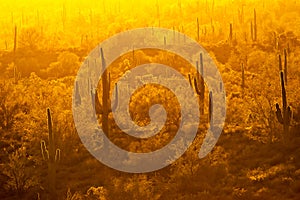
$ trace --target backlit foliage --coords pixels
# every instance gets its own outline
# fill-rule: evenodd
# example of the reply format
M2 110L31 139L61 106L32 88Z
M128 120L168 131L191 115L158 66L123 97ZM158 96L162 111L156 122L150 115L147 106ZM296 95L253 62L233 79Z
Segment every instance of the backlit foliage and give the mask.
M42 139L48 144L48 133L46 109L51 108L56 147L61 150L61 158L56 171L56 194L59 199L75 200L82 199L231 199L299 199L300 193L300 67L300 1L268 0L160 0L154 1L112 0L48 0L40 1L20 0L10 1L0 0L1 9L0 18L0 183L0 199L48 199L54 195L49 195L47 164L43 160L40 145ZM201 117L197 135L194 142L184 155L175 162L161 170L145 174L127 174L107 167L95 159L85 148L78 137L73 120L72 111L72 95L75 77L79 68L91 50L98 44L116 33L140 27L159 27L168 28L183 33L197 41L206 49L217 65L223 79L227 100L227 115L223 132L216 146L208 156L202 159L198 158L199 150L208 127L208 90L205 91L204 113ZM149 108L154 104L162 104L168 113L166 125L156 135L148 139L137 139L121 131L117 126L110 112L107 120L110 128L109 138L113 143L126 150L134 152L148 152L160 149L170 141L176 133L181 119L180 110L176 96L169 89L156 85L146 85L133 92L129 106L131 118L136 124L144 126L150 123ZM137 66L146 63L155 62L165 64L177 70L188 80L188 74L196 74L188 62L171 53L160 50L132 50L116 59L108 69L111 75L110 94L115 83ZM284 48L287 53L287 80L285 85L287 102L292 111L292 117L287 134L276 118L276 103L282 105L278 55L282 54L282 65L284 65ZM102 82L98 81L98 97L101 105L102 91ZM140 79L147 78L147 71L141 71ZM99 111L99 126L102 126L102 115ZM87 84L83 90L93 89ZM175 151L182 147L178 145L173 147Z

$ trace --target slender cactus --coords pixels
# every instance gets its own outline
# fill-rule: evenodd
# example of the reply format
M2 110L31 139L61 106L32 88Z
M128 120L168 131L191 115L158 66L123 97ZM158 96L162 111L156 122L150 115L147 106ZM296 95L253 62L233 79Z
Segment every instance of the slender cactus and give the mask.
M231 43L233 39L233 28L231 22L230 24L230 28L229 39Z
M245 78L244 67L244 63L242 63L241 66L242 80L241 86L242 88L242 97L244 97L244 93L245 83Z
M196 93L199 97L200 105L200 114L204 114L204 101L205 87L203 77L203 56L201 52L200 55L200 67L197 61L196 63L197 71L200 72L201 75L199 76L197 72L197 75L193 77L189 74L188 75L190 85L195 89Z
M220 93L223 89L223 85L222 81L220 81L219 85Z
M51 200L55 200L57 199L56 190L56 166L57 164L60 160L61 151L62 150L58 149L55 150L55 137L53 131L52 124L52 120L50 108L47 108L47 113L48 131L48 135L49 145L48 143L49 151L47 148L46 143L43 139L41 142L41 150L43 159L47 161L48 163L48 175L49 193L49 197Z
M13 68L14 66L14 81L16 85L18 80L18 79L17 75L18 77L17 72L17 68L14 64Z
M208 115L209 113L208 118L211 126L213 123L213 94L211 90L209 93L209 111Z
M75 105L78 106L81 104L81 96L80 95L78 82L76 80L75 89Z
M108 134L109 130L109 123L108 117L110 112L116 108L118 104L118 90L117 83L115 83L116 97L115 102L114 100L114 104L111 108L111 101L109 97L110 87L111 80L110 75L105 69L106 65L104 56L102 47L100 50L100 54L102 62L102 67L104 70L102 77L102 105L101 107L100 101L98 97L98 91L96 88L95 92L95 96L92 92L92 98L93 106L94 106L96 110L96 114L102 114L102 128L105 133Z
M279 71L282 71L282 61L280 53L278 56L279 64Z
M200 103L201 101L200 110L200 114L204 114L204 98L205 88L203 76L204 74L203 56L201 52L200 55L200 70L199 68L201 75L201 77L199 77L200 85L200 89L202 92L200 94Z
M14 50L12 51L16 52L17 44L17 27L15 24L14 33Z
M190 73L188 75L189 82L191 86L193 86L192 81L193 78L192 77Z
M108 77L107 70L105 70L106 64L104 57L103 51L102 47L100 50L102 65L102 67L104 70L102 77L102 128L104 132L104 133L108 134L109 127L108 126L108 118L109 112L108 114L108 109L109 103L108 105L109 92L109 88Z
M197 41L201 40L200 39L200 29L199 24L199 20L197 17Z
M253 22L251 21L250 29L251 33L251 40L254 41L254 37L253 28Z
M254 8L254 28L253 26L254 32L254 41L257 41L257 22L256 15L256 11Z
M284 78L284 73L282 70L280 73L281 86L282 94L282 111L280 108L279 103L276 103L276 115L278 122L282 124L283 125L284 135L285 133L288 137L289 135L289 128L292 115L292 112L290 106L287 106L287 102L285 85Z
M284 73L285 77L284 75L285 84L287 85L287 66L288 68L287 63L287 51L288 50L284 49Z

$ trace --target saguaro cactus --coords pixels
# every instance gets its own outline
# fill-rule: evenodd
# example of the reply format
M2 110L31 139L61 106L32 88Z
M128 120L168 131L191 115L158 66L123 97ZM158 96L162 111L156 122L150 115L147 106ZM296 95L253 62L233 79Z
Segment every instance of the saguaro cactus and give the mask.
M211 90L209 93L209 106L208 119L210 123L211 127L213 124L213 94Z
M230 24L230 28L229 39L231 43L233 40L233 27L231 23Z
M15 24L14 33L14 52L16 52L17 44L17 27Z
M13 64L14 74L14 83L16 84L19 82L17 81L21 79L21 72L20 72L15 64Z
M103 73L102 78L102 104L101 106L100 101L98 98L98 91L96 88L95 97L92 93L93 103L94 105L96 110L96 114L102 114L102 128L105 133L108 134L109 130L108 117L110 112L116 108L118 104L118 90L117 83L115 83L116 97L115 102L114 100L114 104L111 108L111 101L109 97L110 87L111 80L110 75L106 69ZM104 56L102 47L100 50L100 54L102 63L102 68L105 69L106 65Z
M200 39L200 31L199 20L197 17L197 41L201 40Z
M285 74L284 79L285 77L284 81L285 79L285 84L287 84L287 51L288 50L284 49L284 76Z
M245 83L245 76L244 67L244 63L242 63L241 66L242 80L241 86L242 88L242 97L244 97L244 93Z
M110 75L107 74L107 70L106 69L103 73L102 80L102 112L103 110L102 117L102 126L104 133L108 134L109 128L108 121L109 109L108 111L109 103L109 93L110 87L109 89L110 84L109 81ZM103 51L102 47L100 50L101 54L102 68L105 69L106 65L103 52Z
M49 151L47 148L46 143L43 139L41 142L41 150L44 161L45 159L48 163L48 175L49 199L51 200L55 200L57 199L56 192L56 165L60 160L60 156L61 150L59 149L55 149L55 138L54 134L52 130L52 121L50 108L47 108L48 133L49 135L48 134L49 145L48 143Z
M203 76L203 56L201 52L200 55L200 66L197 61L196 64L196 65L198 72L200 71L201 76L197 75L194 77L193 77L189 74L188 74L190 85L194 88L196 92L199 97L200 105L200 114L204 114L204 99L205 89L204 80L202 76Z
M287 51L288 50L284 49L284 65L282 68L282 59L280 54L278 55L279 65L279 70L282 71L283 69L284 73L284 81L286 86L287 82L287 76L288 70L287 72L288 67L287 60Z
M203 114L204 112L204 98L205 88L203 76L204 74L203 56L201 52L200 55L200 61L199 65L200 69L197 70L200 71L201 75L201 78L199 75L198 79L200 83L200 91L203 91L199 94L200 96L200 100L201 104L200 113Z
M289 127L291 119L292 113L290 106L287 106L287 102L285 85L284 78L284 73L282 70L280 73L281 86L282 94L282 111L280 108L279 103L276 103L276 115L278 122L282 124L283 125L284 133L284 134L289 135Z
M256 9L254 9L254 23L253 27L254 31L253 30L254 34L254 41L257 41L257 24L256 13Z
M75 91L75 105L78 106L81 104L81 97L79 91L79 86L77 81L76 80Z

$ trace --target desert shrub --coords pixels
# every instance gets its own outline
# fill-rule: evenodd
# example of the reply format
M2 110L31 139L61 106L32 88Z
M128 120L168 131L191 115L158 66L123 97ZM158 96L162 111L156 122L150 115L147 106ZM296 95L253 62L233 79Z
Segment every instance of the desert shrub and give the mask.
M11 154L9 155L9 159L7 163L4 164L3 169L3 174L8 177L8 180L5 186L8 191L12 191L17 193L18 196L21 196L31 188L36 186L39 184L39 180L35 174L34 175L35 162L32 156L28 155L26 151L26 148L22 147L20 147Z

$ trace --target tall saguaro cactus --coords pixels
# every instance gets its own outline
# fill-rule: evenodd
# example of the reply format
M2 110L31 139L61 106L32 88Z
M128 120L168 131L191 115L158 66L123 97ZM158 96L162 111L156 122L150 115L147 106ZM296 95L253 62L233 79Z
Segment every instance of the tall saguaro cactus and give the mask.
M14 31L14 50L12 51L16 52L17 44L17 27L15 24Z
M197 41L201 40L200 39L200 31L199 20L197 17Z
M198 72L200 71L201 76L197 75L194 77L193 77L189 74L188 74L190 85L193 86L196 92L199 97L200 105L200 114L204 114L204 100L205 88L203 76L203 56L201 52L200 55L200 63L196 62L196 65Z
M80 94L79 89L78 81L76 81L75 90L75 105L77 106L81 104L81 98Z
M200 87L200 91L203 91L200 94L200 101L201 103L200 114L203 114L204 112L204 100L205 88L203 76L204 76L204 72L203 57L202 53L200 53L200 61L199 65L200 69L197 70L200 70L201 76L201 78L199 75Z
M257 22L256 13L256 9L254 9L254 23L253 27L254 31L253 30L254 34L254 41L257 41Z
M230 23L230 26L229 39L231 43L233 40L233 28L232 23Z
M279 70L282 71L283 69L284 73L284 81L286 86L287 82L287 76L288 72L287 68L288 70L287 57L287 51L288 50L284 49L284 64L282 68L282 59L280 54L278 55L279 65Z
M102 105L101 107L100 101L98 97L98 90L96 89L95 97L92 93L93 103L94 105L96 110L96 114L102 114L102 129L107 135L109 132L109 122L108 117L110 112L116 108L118 104L118 88L116 83L115 82L116 98L114 102L114 105L110 109L111 101L109 95L110 89L110 85L111 81L110 74L107 70L105 70L106 65L103 50L101 47L100 51L100 55L102 63L102 67L104 71L102 75Z
M242 97L244 97L244 93L245 83L245 76L244 67L244 63L242 63L241 66L242 80L241 86L242 88Z
M213 124L213 94L211 90L209 93L209 106L208 119L210 123L211 127Z
M47 149L46 143L43 139L41 142L41 150L44 161L45 159L48 163L48 178L49 196L50 200L55 200L57 199L56 190L56 166L57 164L60 160L60 149L55 149L55 137L53 131L52 124L52 120L50 108L47 108L47 112L48 132L48 138L49 142L48 147L50 149Z
M282 126L283 124L284 134L289 135L289 127L291 119L292 113L290 106L287 106L287 102L285 85L284 78L284 73L282 70L280 73L281 86L282 94L282 109L281 111L280 107L278 103L276 103L276 115L278 122L282 124Z
M286 78L284 80L286 85L287 83L287 51L288 50L284 49L284 76L285 74L284 78Z
M110 91L109 84L109 78L110 76L106 73L108 73L107 70L105 70L106 65L103 52L103 51L102 47L100 50L102 65L102 67L104 70L102 77L102 113L102 128L104 132L104 133L108 134L109 128L108 124L108 120L109 110L108 111L109 103L109 89Z

